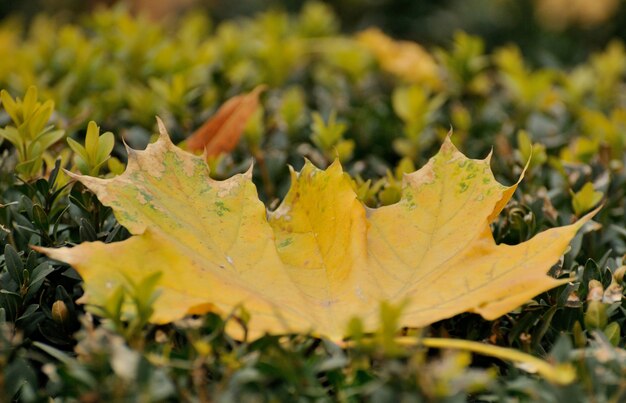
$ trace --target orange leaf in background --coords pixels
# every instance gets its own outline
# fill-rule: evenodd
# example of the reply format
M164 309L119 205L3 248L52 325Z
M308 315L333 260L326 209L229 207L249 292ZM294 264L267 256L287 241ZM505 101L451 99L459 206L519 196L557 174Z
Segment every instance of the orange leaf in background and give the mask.
M251 92L233 97L226 101L212 117L208 120L189 137L186 141L185 148L190 151L205 151L207 156L216 156L222 153L227 153L232 151L238 143L242 133L249 119L259 106L259 95L266 89L266 85L259 85Z

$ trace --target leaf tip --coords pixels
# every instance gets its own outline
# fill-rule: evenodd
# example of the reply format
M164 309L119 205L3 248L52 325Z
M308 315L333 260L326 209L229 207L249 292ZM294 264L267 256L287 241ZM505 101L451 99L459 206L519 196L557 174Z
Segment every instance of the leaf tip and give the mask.
M252 90L251 94L255 95L253 96L258 96L269 88L268 85L263 83L258 85Z
M135 150L130 147L123 136L121 137L122 143L130 159L131 154L135 151Z
M43 254L47 254L46 251L48 248L43 247L35 245L29 244L29 248L39 253Z
M327 171L332 172L338 172L339 174L343 174L343 167L339 159L337 158L335 158L333 162L331 164L327 169Z
M460 152L457 148L452 141L451 137L452 135L452 129L451 129L446 136L443 141L439 152L442 153L453 152L451 153Z
M318 169L309 159L305 157L304 160L304 164L301 169L297 174L298 177L314 171Z
M169 144L173 144L171 140L170 136L164 123L162 119L158 116L156 116L156 119L159 133L159 137L158 141L160 142L164 142L169 145Z
M292 165L289 164L288 167L289 172L291 181L293 185L297 179L298 174ZM305 163L306 165L306 162Z
M489 152L487 156L484 159L485 162L490 165L491 164L491 160L493 156L494 150L494 149L495 148L491 147Z
M160 136L168 136L167 130L164 123L161 118L157 115L156 118L158 128Z
M73 263L68 260L69 256L65 256L63 251L69 248L52 248L29 244L29 248L37 252L46 256L51 259L65 262L71 265Z
M254 166L254 161L251 161L249 166L247 170L242 174L246 180L251 180L252 178Z
M130 165L132 161L136 160L138 151L132 148L126 143L124 141L124 146L127 153L128 159L128 165Z
M577 227L580 228L585 224L591 220L604 206L604 202L597 207L586 214L579 219L576 223Z
M73 181L80 180L80 178L83 176L79 174L77 174L67 169L63 168L63 172L70 177Z
M86 175L78 174L70 171L66 169L63 169L66 174L70 177L71 181L77 181L88 187L90 189L95 192L95 188L100 184L108 180L97 177Z

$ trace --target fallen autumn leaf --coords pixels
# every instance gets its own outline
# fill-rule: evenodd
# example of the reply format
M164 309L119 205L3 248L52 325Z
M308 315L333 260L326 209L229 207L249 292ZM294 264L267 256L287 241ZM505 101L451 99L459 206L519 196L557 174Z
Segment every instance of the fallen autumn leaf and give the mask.
M510 199L517 185L507 187L498 183L491 172L488 158L481 160L467 159L447 138L438 153L423 168L405 176L401 200L393 205L370 210L359 202L338 161L323 171L307 162L299 174L292 171L292 186L279 208L268 214L251 180L251 170L223 181L211 180L205 160L174 147L161 123L161 137L144 151L129 150L129 164L124 174L109 180L77 175L77 179L98 195L102 203L113 208L119 222L136 236L118 243L87 242L72 248L40 249L51 257L69 263L83 276L86 302L101 305L109 292L128 278L137 281L159 271L161 294L154 305L153 323L166 323L190 314L211 311L230 312L242 303L251 314L250 329L251 333L309 331L335 339L343 338L349 319L359 315L369 331L377 326L379 301L397 302L409 300L401 320L403 326L418 327L464 312L475 312L490 320L506 313L540 293L568 281L551 277L545 273L562 255L579 228L590 218L589 214L573 225L550 229L519 245L495 245L489 225Z

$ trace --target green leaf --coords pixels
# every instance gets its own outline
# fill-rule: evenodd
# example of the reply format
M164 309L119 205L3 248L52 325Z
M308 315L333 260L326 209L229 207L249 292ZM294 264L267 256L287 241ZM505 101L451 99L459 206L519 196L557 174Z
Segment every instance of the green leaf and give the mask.
M31 278L28 290L25 296L25 300L27 300L33 296L38 292L46 277L54 271L54 269L48 262L44 262L34 268L31 274Z
M20 174L30 178L38 173L41 169L43 165L43 158L39 155L31 159L17 164L15 170Z
M22 299L19 293L14 292L3 289L0 289L0 304L6 311L8 315L9 321L14 321L17 317L20 308L22 304Z
M99 139L98 150L96 158L96 161L100 164L104 163L109 157L114 147L115 142L115 138L113 133L109 132L106 132L101 135Z
M61 129L43 133L41 133L33 142L38 143L42 150L47 150L50 146L54 144L63 138L65 134L65 131Z
M67 137L66 140L72 151L84 159L88 159L88 156L86 151L84 147L79 143L75 140L70 137Z
M28 127L30 136L36 136L43 131L46 124L49 120L53 111L54 107L53 101L49 100L42 105L36 108L36 112L29 116L27 114L25 117Z
M618 322L613 322L611 323L605 327L604 331L603 331L609 341L613 346L617 347L619 343L621 330Z
M13 99L5 89L0 92L0 97L3 106L5 110L9 115L11 117L12 121L19 125L20 121L18 111L18 106L14 99Z
M37 103L38 93L36 86L31 86L27 90L27 91L22 102L23 117L26 121L26 117L31 115L34 111Z
M15 147L20 150L24 147L24 142L18 130L11 126L9 126L3 129L0 129L0 136L3 138L8 140Z
M87 130L85 140L85 149L87 153L88 158L88 162L92 162L96 160L98 152L99 128L94 121L90 121Z
M588 330L603 329L607 324L608 319L606 310L607 306L600 301L590 301L584 316L584 321L585 325Z
M23 274L24 266L22 261L17 252L13 246L7 243L4 250L4 255L6 267L8 272L11 277L17 284L21 285L23 282Z
M49 223L47 215L44 209L40 205L36 204L33 207L33 221L36 226L43 231L48 231Z
M601 201L603 197L603 192L595 191L592 182L587 182L580 191L573 194L572 201L572 206L576 215L580 216L593 208Z

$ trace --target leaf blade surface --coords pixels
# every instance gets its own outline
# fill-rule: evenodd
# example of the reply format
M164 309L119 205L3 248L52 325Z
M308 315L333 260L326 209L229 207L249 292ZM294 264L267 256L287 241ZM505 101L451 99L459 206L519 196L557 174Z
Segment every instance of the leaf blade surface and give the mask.
M249 172L221 181L211 180L205 161L173 146L163 128L161 138L144 151L130 151L127 172L111 180L79 176L75 177L98 195L102 203L113 208L118 219L135 236L117 244L85 243L74 248L46 249L46 253L75 267L84 278L87 302L100 305L112 287L128 278L138 281L155 272L162 272L159 285L163 294L157 299L153 321L162 324L192 313L203 313L211 310L228 313L242 304L251 314L251 334L311 331L340 340L352 316L361 316L368 330L378 325L378 308L380 301L408 301L401 324L415 328L464 312L477 312L490 320L512 310L539 293L564 283L545 274L564 252L575 233L590 216L568 226L550 229L519 245L496 245L488 226L512 196L516 186L505 187L496 181L489 167L489 159L471 160L461 154L447 138L438 154L421 169L405 177L401 202L377 209L366 209L358 200L338 161L323 171L307 162L300 173L292 172L292 187L279 208L268 214L258 197Z

